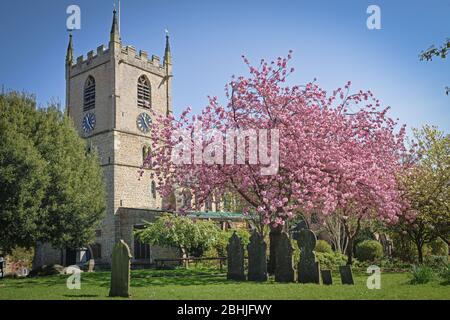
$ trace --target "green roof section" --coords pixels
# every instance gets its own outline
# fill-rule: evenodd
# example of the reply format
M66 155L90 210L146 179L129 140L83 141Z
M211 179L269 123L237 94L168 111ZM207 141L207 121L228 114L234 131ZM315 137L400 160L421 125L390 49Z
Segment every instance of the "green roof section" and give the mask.
M248 218L241 213L231 212L188 212L186 216L194 218L213 219L246 219Z

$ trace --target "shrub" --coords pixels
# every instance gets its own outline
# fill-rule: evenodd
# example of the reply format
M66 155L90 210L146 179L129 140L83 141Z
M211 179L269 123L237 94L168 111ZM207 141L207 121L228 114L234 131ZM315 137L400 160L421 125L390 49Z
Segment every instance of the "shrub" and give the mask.
M316 244L315 251L316 253L320 252L323 253L327 253L332 254L333 252L331 245L328 242L324 240L318 240Z
M410 276L411 278L410 283L415 285L416 284L425 284L429 282L433 279L434 275L433 271L430 267L422 265L422 266L413 265L412 268Z
M34 256L34 249L30 249L22 248L18 247L18 248L13 249L11 253L7 258L9 263L10 263L12 273L22 272L20 271L24 268L31 269L32 267L32 263Z
M401 260L406 262L413 263L417 260L417 250L414 244L405 234L401 233L394 233L391 235L393 242L393 251L392 253L393 257Z
M333 253L335 252L329 253L317 252L316 255L317 260L320 264L320 268L324 270L328 269L329 270L338 270L340 265L345 265L348 258L344 255L339 253Z
M357 245L356 252L356 258L362 261L370 261L372 262L381 259L383 256L383 248L381 244L377 241L371 240L365 240Z
M214 256L219 257L225 257L227 256L227 252L226 250L229 240L235 231L241 240L244 246L244 250L250 241L250 234L247 230L243 229L236 229L236 230L221 231L213 247L215 251L216 255ZM212 255L212 252L208 252L209 255Z
M135 236L141 241L152 245L156 245L164 247L173 247L181 249L184 254L189 254L190 256L199 257L207 250L214 246L220 235L221 231L214 222L203 220L194 221L188 217L182 216L177 216L170 214L164 214L151 223L145 221L145 228L140 230L135 231Z
M439 274L440 278L443 280L443 284L448 285L450 285L450 264L447 264L445 268L442 268Z
M431 255L440 256L447 256L448 254L448 249L449 251L448 245L441 239L439 238L434 241L428 244L429 248L429 251L431 251Z
M432 255L430 256L426 256L424 260L424 264L434 270L441 270L447 268L448 264L448 257L446 256L438 256Z

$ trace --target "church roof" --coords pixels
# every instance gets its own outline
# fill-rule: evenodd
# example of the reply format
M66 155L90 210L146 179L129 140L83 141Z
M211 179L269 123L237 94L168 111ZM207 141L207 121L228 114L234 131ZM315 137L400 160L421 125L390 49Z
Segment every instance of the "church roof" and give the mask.
M237 219L241 220L246 218L242 213L228 212L188 212L187 216L192 218L211 219L224 219L222 220L231 219Z

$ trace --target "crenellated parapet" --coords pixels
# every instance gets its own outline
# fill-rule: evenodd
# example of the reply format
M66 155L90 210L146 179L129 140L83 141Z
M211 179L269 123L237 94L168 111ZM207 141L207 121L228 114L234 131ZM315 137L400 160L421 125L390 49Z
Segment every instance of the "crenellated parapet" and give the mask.
M150 60L147 51L141 50L137 54L136 48L132 46L127 46L122 48L121 53L121 58L120 63L126 63L144 70L164 76L165 74L165 70L164 66L161 62L160 56L152 55Z
M86 58L82 55L77 58L75 63L70 66L71 76L74 76L87 71L96 67L102 64L109 62L111 58L109 49L105 49L105 45L100 45L97 49L95 53L93 50L88 52Z
M121 47L119 63L126 63L152 73L157 74L163 77L165 74L166 70L159 56L153 54L150 59L148 53L141 49L138 54L135 47L131 46ZM75 62L70 67L70 72L71 76L74 76L94 68L111 60L111 49L109 48L105 49L105 45L102 45L97 48L96 52L92 50L88 52L86 57L82 55L77 58Z

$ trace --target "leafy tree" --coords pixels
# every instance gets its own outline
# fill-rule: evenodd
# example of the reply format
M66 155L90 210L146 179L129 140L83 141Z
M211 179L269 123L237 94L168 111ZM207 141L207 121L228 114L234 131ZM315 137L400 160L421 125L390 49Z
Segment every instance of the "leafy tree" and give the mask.
M417 141L417 145L413 149L412 157L408 163L408 167L401 179L406 198L410 205L408 209L404 214L398 226L400 232L405 232L415 244L417 249L419 262L423 263L423 249L425 244L430 243L438 237L439 237L449 245L450 222L450 135L446 135L435 127L426 125L420 130L414 130L414 135Z
M429 48L426 50L421 52L420 56L420 60L423 61L432 61L433 57L439 57L443 59L445 59L447 56L450 49L450 39L447 39L441 47L437 48L433 45ZM448 95L450 92L450 87L446 86L446 94Z
M200 220L195 221L188 217L171 214L166 214L157 218L155 222L146 222L144 229L135 231L136 237L145 243L166 247L172 247L179 248L185 258L191 255L199 256L205 251L213 247L219 239L220 233L220 229L212 221Z
M58 248L70 247L75 248L87 245L94 237L94 233L104 213L105 207L105 190L102 177L102 173L96 154L86 154L85 142L78 136L69 118L54 106L44 109L37 109L34 98L23 94L10 93L0 97L0 247L7 252L18 246L28 248L33 246L38 242L47 242Z

